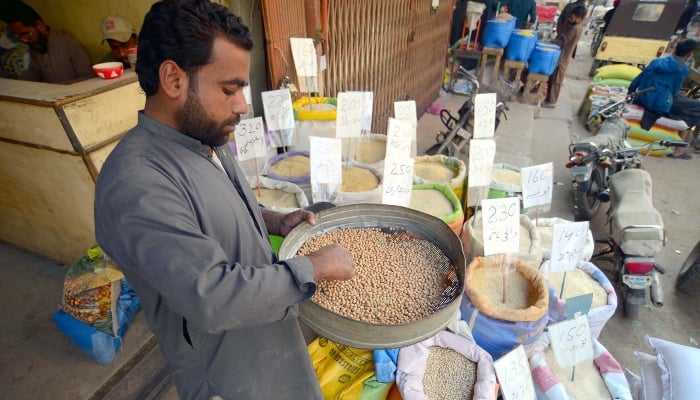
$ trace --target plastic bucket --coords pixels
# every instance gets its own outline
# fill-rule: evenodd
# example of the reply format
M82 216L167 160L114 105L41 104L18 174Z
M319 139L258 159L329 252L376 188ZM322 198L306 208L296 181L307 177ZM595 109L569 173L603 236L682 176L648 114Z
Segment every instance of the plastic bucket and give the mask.
M549 45L537 44L534 49L528 61L529 69L530 73L540 74L548 76L552 74L556 68L559 57L561 53L561 49L555 45Z
M533 30L516 30L512 33L505 55L506 59L516 61L527 61L534 50L536 42L536 36Z
M507 48L512 33L514 28L514 23L515 17L508 20L500 19L492 19L487 21L484 39L484 47L499 48Z

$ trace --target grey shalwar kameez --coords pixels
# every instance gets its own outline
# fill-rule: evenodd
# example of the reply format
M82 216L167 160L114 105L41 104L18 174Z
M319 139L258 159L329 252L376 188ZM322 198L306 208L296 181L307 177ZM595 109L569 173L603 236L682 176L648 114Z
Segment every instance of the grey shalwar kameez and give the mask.
M97 181L95 203L96 238L99 244L115 261L139 296L149 325L159 340L160 347L168 362L180 397L186 399L209 399L215 395L225 399L321 399L322 395L298 324L296 305L310 297L316 289L311 261L306 257L276 262L268 240L260 209L249 187L237 188L233 181L243 176L231 155L228 146L217 147L216 152L228 174L218 166L202 143L140 113L138 125L127 133L105 162Z

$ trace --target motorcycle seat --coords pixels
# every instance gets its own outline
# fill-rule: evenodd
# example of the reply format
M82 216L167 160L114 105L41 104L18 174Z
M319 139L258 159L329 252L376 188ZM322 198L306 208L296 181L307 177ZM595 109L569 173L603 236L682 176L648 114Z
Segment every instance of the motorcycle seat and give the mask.
M627 169L611 175L609 183L611 198L611 206L608 212L608 221L612 237L616 240L625 254L643 256L655 256L663 246L665 236L662 217L658 211L654 208L652 198L652 181L649 173L641 169Z

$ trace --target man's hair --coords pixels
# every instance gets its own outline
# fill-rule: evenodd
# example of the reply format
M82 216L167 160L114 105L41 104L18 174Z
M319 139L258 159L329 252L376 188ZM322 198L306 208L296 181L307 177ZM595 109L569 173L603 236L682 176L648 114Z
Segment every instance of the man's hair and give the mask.
M37 12L30 6L22 1L14 0L7 0L3 6L5 9L0 14L0 18L8 24L12 23L19 22L26 26L36 26L36 22L39 20L43 20Z
M159 86L159 67L165 60L172 60L191 77L203 66L209 64L214 40L217 35L222 35L231 42L249 51L252 50L253 44L251 34L239 17L233 14L225 7L207 0L161 0L153 5L145 17L139 37L136 71L142 88L147 96L155 94Z
M583 18L585 17L587 13L587 9L585 5L579 4L573 7L570 14L575 15Z
M692 39L687 39L677 43L674 53L677 57L684 57L690 54L696 50L697 46L697 42Z

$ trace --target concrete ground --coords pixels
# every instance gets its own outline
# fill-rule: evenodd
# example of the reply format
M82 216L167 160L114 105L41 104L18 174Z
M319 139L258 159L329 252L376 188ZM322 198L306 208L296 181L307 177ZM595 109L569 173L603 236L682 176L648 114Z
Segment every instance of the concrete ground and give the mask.
M0 354L0 386L4 389L1 397L10 399L39 398L63 399L114 398L176 399L176 394L163 369L163 360L140 313L126 334L122 348L111 366L101 366L93 362L57 330L51 319L60 301L65 267L5 244L0 244L0 266L7 276L0 281L0 343L4 351ZM667 299L663 308L645 307L638 321L625 319L620 308L607 324L600 339L621 365L634 371L640 371L633 351L648 351L643 341L645 334L698 348L700 339L700 299L677 294L674 289L675 278L680 266L700 236L700 215L696 196L699 192L695 185L700 168L700 154L695 154L694 158L688 161L649 157L645 161L645 167L654 178L654 204L664 218L668 235L668 243L656 259L668 270L661 280ZM550 210L540 213L541 218L555 216L571 220L573 216L569 171L564 166L568 156L568 143L590 135L577 120L576 111L590 81L587 74L591 59L587 52L589 38L585 36L581 39L578 57L572 61L559 103L555 109L544 109L515 102L509 102L508 120L503 121L495 137L497 147L496 162L503 162L522 167L551 161L554 165L554 197ZM426 114L419 119L418 134L418 150L423 151L434 143L435 132L442 128L438 116ZM457 95L444 95L435 101L455 113L465 98ZM603 207L591 226L596 237L603 237L606 232L603 216L607 208Z

